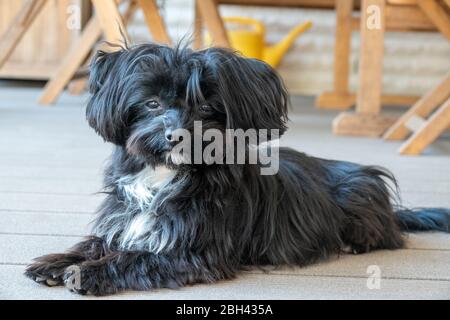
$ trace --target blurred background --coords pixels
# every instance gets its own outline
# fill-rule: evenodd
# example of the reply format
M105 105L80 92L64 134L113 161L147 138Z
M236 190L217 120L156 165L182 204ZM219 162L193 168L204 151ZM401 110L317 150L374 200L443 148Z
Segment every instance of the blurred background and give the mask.
M91 231L89 224L104 196L98 193L102 188L102 169L113 147L105 142L90 129L85 119L89 65L94 53L104 47L104 41L135 44L153 42L172 45L181 40L190 41L194 50L212 46L231 47L246 56L264 60L278 70L291 94L290 128L280 144L320 157L381 165L393 171L399 181L403 203L407 206L450 207L450 0L111 0L0 0L0 299L79 299L62 288L52 289L40 287L23 276L24 267L36 256L65 250ZM413 299L450 299L450 237L446 234L409 235L407 248L395 252L381 251L359 256L347 255L303 269L279 270L268 274L250 270L234 281L173 291L122 294L116 298L133 299ZM367 285L368 267L377 265L382 273L381 287L375 289Z

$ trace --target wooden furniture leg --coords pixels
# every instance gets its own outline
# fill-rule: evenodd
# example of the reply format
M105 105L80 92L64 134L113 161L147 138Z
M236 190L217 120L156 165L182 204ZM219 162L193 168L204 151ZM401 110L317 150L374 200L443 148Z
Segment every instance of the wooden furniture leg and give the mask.
M155 42L166 44L173 44L167 31L167 29L161 16L157 5L155 0L138 0L138 5L142 8L147 25L152 35Z
M427 93L406 113L388 130L384 136L385 140L402 140L412 131L413 133L409 139L400 147L399 152L404 155L418 155L430 144L438 138L450 125L450 73L448 73L444 80L436 87L431 90ZM450 41L450 17L444 9L437 1L428 0L418 1L419 7L442 34ZM450 9L450 0L445 1ZM426 120L429 115L430 117Z
M124 42L129 43L129 39L125 27L136 8L131 3L127 12L122 19L115 0L91 0L96 8L97 16L93 17L86 27L78 41L74 45L51 80L46 86L42 95L39 100L42 105L54 103L57 98L67 84L73 77L76 72L84 62L86 58L103 32L107 42L116 43ZM163 26L160 22L159 26Z
M75 79L71 81L70 82L67 89L70 95L79 95L83 93L86 89L88 85L88 78L84 77L83 78Z
M222 19L221 19L219 11L218 6L215 0L197 0L197 6L203 21L204 21L211 35L213 42L215 46L224 47L230 47L229 39Z
M35 20L46 4L46 0L28 0L23 6L8 29L0 39L0 69L10 56L26 32Z
M202 48L203 46L203 32L202 34L203 26L203 21L200 13L198 1L196 1L195 3L195 7L194 28L194 37L193 46L194 50L198 50Z
M327 92L320 95L316 101L316 106L320 108L344 109L348 109L354 105L355 99L354 95L350 95L349 86L350 56L351 48L352 18L353 4L353 0L336 0L336 30L335 37L334 60L334 87L333 92Z
M421 125L419 129L403 144L399 150L401 154L406 155L419 155L425 148L436 140L450 125L450 97L444 103L437 111L433 113L431 117Z
M442 34L450 41L450 17L443 8L439 4L436 0L421 0L416 2L422 10L428 17L433 23L440 32ZM450 3L449 6L450 8Z
M42 94L39 100L40 104L46 105L54 103L57 98L64 89L66 85L73 77L76 72L86 59L95 44L101 35L101 28L98 20L95 16L90 19L80 37L72 46L72 48L63 60L56 73L46 85Z
M359 87L357 97L357 101L356 112L345 112L339 115L333 122L333 130L336 135L354 135L361 136L378 137L382 134L395 122L395 118L380 115L381 103L382 73L383 65L384 43L385 19L384 21L385 0L363 0L361 7L361 24L360 26L361 38L359 80ZM372 24L372 22L377 22L378 19L379 25ZM371 10L375 8L375 12Z
M123 43L127 44L130 42L128 34L121 16L116 3L114 0L91 0L95 9L96 16L98 20L104 36L106 41L115 44Z
M411 131L408 127L411 127L410 123L424 122L423 118L427 117L441 104L447 99L450 94L450 72L444 80L436 87L427 93L414 105L384 134L384 139L389 140L402 140L406 138Z
M74 95L78 95L82 93L87 87L88 80L88 76L80 78L70 81L68 86L68 90L70 94ZM126 26L131 22L134 17L137 10L138 6L136 1L133 0L129 2L127 9L123 15L123 20ZM82 68L87 69L89 68L89 65L93 58L97 50L94 49L84 63ZM99 39L101 34L100 25L99 27ZM115 0L119 3L124 2L121 0Z

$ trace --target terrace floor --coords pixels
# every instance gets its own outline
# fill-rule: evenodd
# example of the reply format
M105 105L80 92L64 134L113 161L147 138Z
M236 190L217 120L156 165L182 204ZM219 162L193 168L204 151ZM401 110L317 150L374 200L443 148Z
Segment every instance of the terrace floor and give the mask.
M63 251L89 233L89 223L103 196L93 194L100 190L102 168L111 148L95 135L85 122L83 105L87 96L75 97L64 95L56 106L49 108L39 106L35 103L42 87L35 85L20 86L16 83L0 82L0 299L96 299L74 295L64 288L49 288L36 284L23 276L24 267L36 256ZM268 273L257 271L244 272L237 279L210 285L198 285L177 290L159 290L151 292L129 292L109 298L116 299L415 299L450 299L450 235L439 233L409 234L407 248L395 251L379 251L362 255L344 255L306 268L282 269ZM312 98L295 97L293 101L290 130L282 140L283 144L318 156L386 166L398 176L405 205L411 206L450 206L450 138L446 137L435 143L422 157L402 157L396 153L399 143L364 138L336 137L331 134L331 122L336 112L314 110ZM372 265L379 266L381 273L380 289L368 289L368 268Z

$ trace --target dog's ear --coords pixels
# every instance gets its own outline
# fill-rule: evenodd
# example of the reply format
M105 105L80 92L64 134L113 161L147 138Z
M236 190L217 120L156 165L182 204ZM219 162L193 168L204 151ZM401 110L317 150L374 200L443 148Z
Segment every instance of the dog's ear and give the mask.
M207 56L210 55L215 58L209 60L214 62L213 68L217 84L217 89L227 114L228 127L231 129L278 129L280 137L286 130L286 123L288 119L287 113L288 109L288 94L282 80L276 71L266 63L256 59L250 59L242 57L231 51L224 49L211 49L205 51Z
M120 77L114 80L117 72L114 70L117 69L116 64L123 50L110 53L102 51L98 51L92 62L90 67L89 90L91 95L87 105L86 116L90 126L107 141L114 143L119 145L123 143L123 132L116 124L116 118L121 115L117 115L115 96L113 92L115 85L110 81L119 81ZM110 77L112 80L108 81Z
M91 94L96 94L101 88L105 82L107 78L109 73L112 69L119 57L122 52L120 51L111 52L111 53L102 50L98 50L91 63L90 67L89 86L89 90Z

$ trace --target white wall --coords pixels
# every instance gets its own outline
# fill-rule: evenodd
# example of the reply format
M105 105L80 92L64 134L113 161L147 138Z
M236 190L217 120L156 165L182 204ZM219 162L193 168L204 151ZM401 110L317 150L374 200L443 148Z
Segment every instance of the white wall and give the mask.
M333 11L298 9L222 6L221 13L225 16L250 16L264 21L267 27L268 37L268 42L275 42L281 39L293 26L306 20L312 20L314 24L313 28L298 39L295 45L284 59L279 69L290 91L297 94L317 94L332 88L332 77L335 15ZM387 33L385 44L385 66L383 83L384 93L401 94L421 94L438 82L450 69L450 44L438 33ZM193 17L193 0L167 0L164 12L169 27L169 31L174 39L179 39L192 33ZM351 84L352 88L356 88L357 80L358 51L359 43L359 33L354 33L352 43ZM150 39L148 33L144 25L142 16L139 14L130 32L137 42Z

